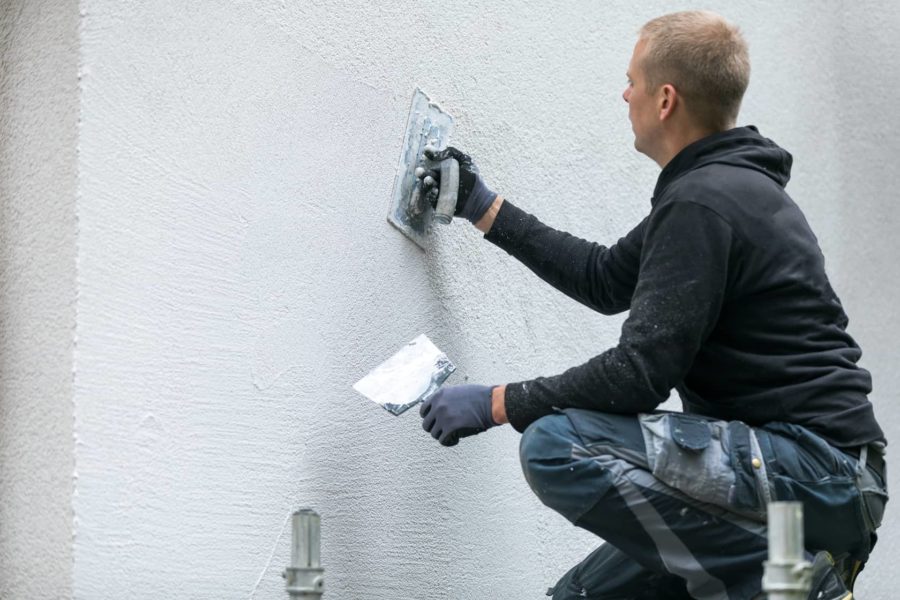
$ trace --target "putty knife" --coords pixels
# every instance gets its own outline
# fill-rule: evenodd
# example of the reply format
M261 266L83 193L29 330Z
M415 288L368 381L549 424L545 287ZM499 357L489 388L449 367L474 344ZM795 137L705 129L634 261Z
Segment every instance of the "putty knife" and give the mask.
M433 395L456 368L446 355L435 346L423 333L410 342L356 383L352 387L363 395L377 403L394 415L398 415Z

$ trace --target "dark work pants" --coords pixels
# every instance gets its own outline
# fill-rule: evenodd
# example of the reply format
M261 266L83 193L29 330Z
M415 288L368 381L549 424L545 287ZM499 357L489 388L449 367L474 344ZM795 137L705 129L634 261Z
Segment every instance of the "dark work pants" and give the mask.
M883 481L871 469L861 468L858 459L832 447L804 428L779 422L760 428L681 413L656 413L645 415L618 415L573 409L536 420L523 434L519 453L527 481L541 501L576 525L600 536L606 543L567 573L548 593L556 600L580 598L622 600L681 598L747 600L761 591L762 563L767 558L766 503L776 500L796 500L804 503L805 540L808 551L829 550L835 557L847 557L866 562L887 497Z

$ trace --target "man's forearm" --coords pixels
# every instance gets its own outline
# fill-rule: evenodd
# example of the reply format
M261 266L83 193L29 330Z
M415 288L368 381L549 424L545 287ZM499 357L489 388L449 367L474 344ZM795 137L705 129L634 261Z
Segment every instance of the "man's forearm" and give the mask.
M492 204L481 218L475 225L482 233L488 233L493 225L501 206L503 202L503 198L501 196L497 195Z

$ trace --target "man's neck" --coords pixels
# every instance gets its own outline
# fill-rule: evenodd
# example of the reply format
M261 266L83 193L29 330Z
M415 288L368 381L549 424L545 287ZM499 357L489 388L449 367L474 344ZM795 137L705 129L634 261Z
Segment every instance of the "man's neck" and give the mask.
M718 132L710 129L695 127L683 127L672 132L663 139L663 146L658 154L652 158L663 168L679 153L686 147L695 142Z

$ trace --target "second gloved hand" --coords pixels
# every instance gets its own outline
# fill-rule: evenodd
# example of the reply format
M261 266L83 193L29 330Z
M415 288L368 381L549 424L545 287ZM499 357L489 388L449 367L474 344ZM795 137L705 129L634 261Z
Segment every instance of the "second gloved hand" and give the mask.
M456 216L465 218L474 224L478 222L491 206L497 195L486 186L470 156L453 147L438 151L428 145L423 152L429 160L439 162L447 158L455 158L459 164L459 186L457 194ZM421 173L426 193L433 190L433 196L436 200L436 190L439 185L439 174L434 171L423 171Z
M423 418L423 428L427 431L444 446L452 446L457 444L460 438L478 434L498 424L492 418L492 387L479 385L465 384L440 389L421 406L420 414Z

